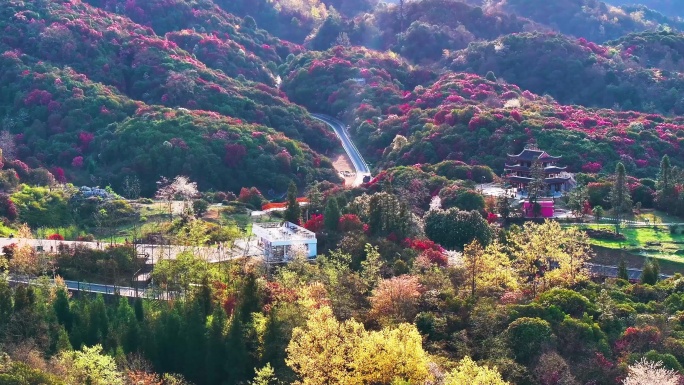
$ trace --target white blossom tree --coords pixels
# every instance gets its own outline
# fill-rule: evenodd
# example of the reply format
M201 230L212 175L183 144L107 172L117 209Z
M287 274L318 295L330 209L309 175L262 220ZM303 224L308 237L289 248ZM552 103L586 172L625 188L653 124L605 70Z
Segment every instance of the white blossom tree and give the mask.
M655 384L662 385L677 385L679 382L679 376L676 371L664 368L662 362L652 362L643 358L634 364L629 366L628 371L629 373L623 382L623 385L651 385Z
M172 203L175 198L181 198L184 204L183 211L187 211L189 207L188 202L199 195L199 194L196 182L191 182L189 178L185 176L177 176L172 180L163 177L157 182L158 188L156 195L156 198L167 202L169 209L169 215L172 216Z

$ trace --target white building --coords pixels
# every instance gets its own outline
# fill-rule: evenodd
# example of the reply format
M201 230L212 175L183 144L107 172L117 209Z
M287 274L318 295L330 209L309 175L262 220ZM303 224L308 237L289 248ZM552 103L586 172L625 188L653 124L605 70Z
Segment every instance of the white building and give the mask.
M253 234L258 238L259 246L263 248L263 253L267 262L275 263L290 260L295 256L297 252L303 251L308 258L314 258L317 254L317 240L314 233L304 228L289 222L278 222L276 223L254 223L252 229Z

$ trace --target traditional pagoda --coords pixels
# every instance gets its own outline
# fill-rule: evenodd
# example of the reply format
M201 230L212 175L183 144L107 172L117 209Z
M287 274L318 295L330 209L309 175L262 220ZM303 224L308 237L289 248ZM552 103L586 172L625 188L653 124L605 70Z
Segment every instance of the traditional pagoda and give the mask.
M544 172L544 181L548 189L552 194L564 190L570 177L563 174L566 168L557 166L556 163L562 156L552 156L544 151L540 150L534 146L527 146L522 152L516 155L508 155L510 163L505 165L505 178L513 187L526 191L528 184L533 181L532 170L534 162L539 162Z

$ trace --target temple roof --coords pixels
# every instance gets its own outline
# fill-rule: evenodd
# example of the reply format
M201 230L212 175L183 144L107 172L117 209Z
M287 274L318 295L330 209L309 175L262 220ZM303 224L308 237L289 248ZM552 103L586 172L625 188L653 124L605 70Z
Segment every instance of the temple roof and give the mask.
M558 166L549 166L544 169L545 172L558 172L565 171L567 167L563 166L564 167Z
M561 158L561 156L552 156L545 152L545 151L533 149L528 149L526 148L520 153L516 155L508 154L508 157L526 161L543 160L557 160Z
M504 170L523 171L531 171L532 168L527 166L517 165L513 165L505 164L504 169ZM557 166L553 165L555 166L548 166L544 168L545 173L546 172L558 172L566 170L566 167Z
M563 183L567 182L570 178L568 177L556 177L554 178L546 178L545 177L544 182L548 184ZM512 176L508 176L507 179L513 182L526 183L530 183L533 179L530 177Z

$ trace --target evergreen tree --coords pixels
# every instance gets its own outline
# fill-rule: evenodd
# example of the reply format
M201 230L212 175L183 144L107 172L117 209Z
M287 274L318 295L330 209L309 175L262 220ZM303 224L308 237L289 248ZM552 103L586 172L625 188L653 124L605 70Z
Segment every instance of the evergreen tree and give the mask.
M57 335L57 339L55 347L56 352L68 351L73 350L72 346L70 342L68 334L64 327L60 325L58 329Z
M604 214L604 210L602 206L598 205L594 207L592 211L594 215L596 222L599 222L601 218L602 218Z
M621 260L618 266L617 278L625 280L629 280L629 278L626 261L622 260Z
M184 358L184 374L191 380L197 383L206 383L205 357L206 353L206 329L205 325L206 319L203 314L203 310L200 303L197 299L193 299L185 307L182 338L184 339L183 348Z
M261 361L261 365L265 365L269 363L281 378L291 377L294 373L285 363L286 355L286 348L290 340L290 335L291 331L287 332L285 331L286 324L278 318L278 310L274 308L269 312L263 339L263 353Z
M224 379L225 383L232 384L236 384L246 380L250 377L247 372L247 369L250 361L249 354L245 341L244 330L244 326L239 317L233 316L229 332L226 339L226 353L225 357L226 371L226 375Z
M113 326L112 331L117 334L124 351L128 353L134 352L138 350L138 346L140 335L139 330L139 326L137 322L133 308L130 305L127 298L121 297L119 303L115 316L113 320Z
M180 306L175 306L171 309L165 309L161 312L157 327L153 329L155 333L154 339L155 341L155 366L161 372L178 372L183 366L183 360L185 355L182 346L178 342L180 336L183 336L182 319L179 310Z
M30 309L31 306L28 294L28 290L26 286L20 285L15 289L14 296L14 313L18 313L26 309Z
M240 317L243 324L246 324L250 322L252 318L252 313L261 311L261 299L259 295L259 288L256 275L250 272L245 277L241 290L240 289L241 296L234 316Z
M658 281L659 271L659 267L656 261L654 265L654 261L649 259L645 263L642 272L641 279L641 283L645 284L654 285Z
M109 321L104 300L102 295L98 295L95 300L88 305L88 322L87 345L94 345L106 342L109 332Z
M308 192L307 196L309 203L307 207L310 214L318 213L322 212L324 208L323 203L323 196L318 186L319 185L314 185Z
M299 224L301 216L301 209L299 204L297 201L297 197L298 193L297 188L294 182L291 182L288 188L287 199L287 205L286 209L284 213L284 219L292 223Z
M58 322L63 325L67 332L70 332L72 327L72 318L68 296L66 289L61 288L56 291L56 297L53 303L53 309L57 318Z
M657 190L668 190L671 186L672 175L672 171L669 157L668 155L664 155L661 161L660 167L660 171L658 176L657 185Z
M226 351L226 344L224 332L224 328L226 324L226 315L222 307L216 306L212 315L208 330L208 345L206 358L207 380L209 384L220 384L226 375L225 371L226 365L225 359Z
M574 216L578 218L584 214L585 204L589 198L588 196L587 187L583 186L579 186L569 192L568 199L568 206L572 212Z
M659 208L669 212L674 208L674 204L677 198L677 193L674 187L671 163L668 155L664 155L661 161L659 174L656 186L656 202Z
M12 297L12 293L8 283L4 278L0 278L0 329L4 331L4 326L9 320L13 311Z
M657 259L651 259L651 264L653 272L657 282L660 278L660 272L661 274L659 263Z
M497 203L497 212L505 222L510 216L511 212L511 204L509 198L506 196L502 196L498 198Z
M324 222L325 226L328 231L336 231L338 227L339 221L341 215L339 207L336 199L330 197L327 202L324 218Z
M136 320L141 323L144 319L144 313L143 302L141 298L136 298L136 299L134 303L134 309Z
M196 294L198 300L204 316L207 317L212 311L212 296L211 289L209 283L207 275L203 276L201 286Z
M544 168L541 162L537 160L535 160L532 165L531 170L531 175L532 181L528 185L528 198L533 199L538 198L544 196L546 191L545 175Z
M614 181L609 196L612 207L617 220L616 227L616 231L618 231L620 221L623 215L631 211L632 205L629 188L627 182L626 171L624 166L620 161L616 167Z
M396 195L386 192L381 192L371 196L369 204L369 226L371 234L375 235L384 236L394 233L397 237L402 238L406 236L411 222L411 214L406 204L400 200Z
M491 228L484 219L481 214L476 211L466 212L454 208L447 210L430 210L424 219L425 223L424 230L427 237L431 240L443 246L448 249L459 249L476 239L481 245L486 246L492 241L493 235Z

